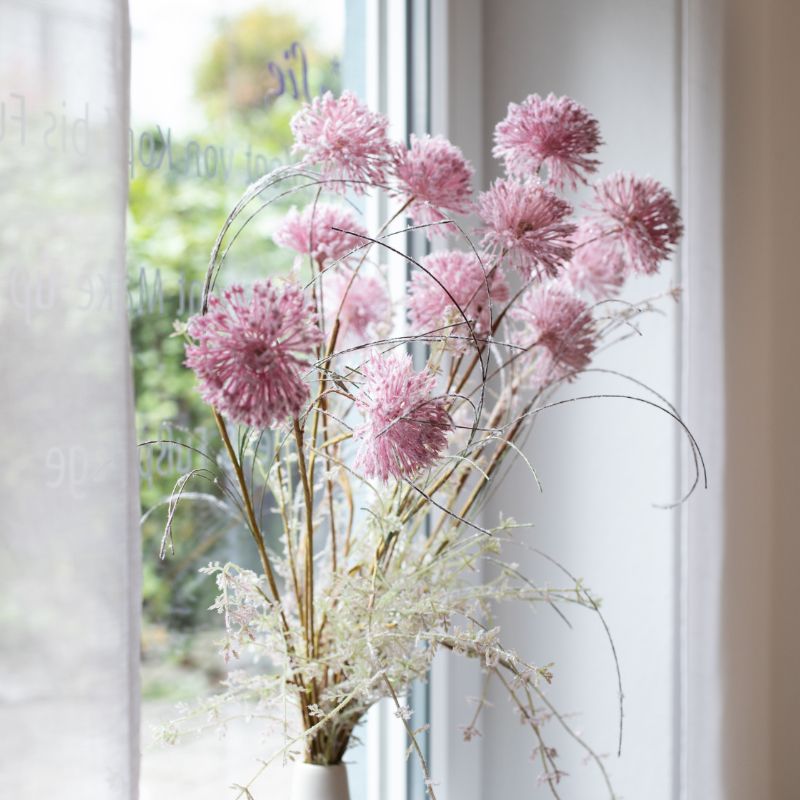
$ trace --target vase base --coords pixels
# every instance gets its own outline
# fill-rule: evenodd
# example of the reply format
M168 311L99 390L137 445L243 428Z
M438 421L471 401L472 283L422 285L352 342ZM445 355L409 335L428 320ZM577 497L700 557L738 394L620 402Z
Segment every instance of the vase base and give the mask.
M333 765L319 765L303 763L296 763L293 768L291 795L291 800L349 800L349 791L346 768L343 764Z

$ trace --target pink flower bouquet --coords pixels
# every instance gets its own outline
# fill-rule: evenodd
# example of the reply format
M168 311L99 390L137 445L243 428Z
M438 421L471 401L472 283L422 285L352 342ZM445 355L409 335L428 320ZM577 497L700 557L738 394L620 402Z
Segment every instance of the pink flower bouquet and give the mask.
M653 309L656 298L634 305L614 300L629 276L655 273L683 233L678 209L670 191L652 179L617 173L594 184L578 212L563 192L591 182L599 167L600 126L588 111L570 98L529 96L496 127L494 155L503 161L507 175L473 197L473 170L458 148L442 137L411 137L409 148L388 138L388 122L347 92L337 99L328 93L300 110L291 123L300 163L265 176L249 187L219 233L207 275L203 311L186 326L186 360L218 425L222 448L207 470L181 478L171 503L164 548L180 494L189 478L209 478L254 540L260 563L255 571L230 563L208 565L220 591L215 608L225 617L224 657L260 656L260 668L233 670L210 706L247 700L265 718L278 719L286 736L282 754L317 764L340 764L366 710L383 697L393 701L427 773L414 721L402 698L412 681L426 678L432 660L442 648L479 661L488 678L502 683L531 734L541 779L555 792L562 775L555 750L546 744L546 722L570 726L546 698L552 669L506 647L491 614L495 603L578 604L600 614L593 596L565 572L563 588L542 588L503 559L504 547L524 525L480 516L483 500L505 464L532 470L518 443L558 390L589 368L598 349L626 335L634 317ZM295 253L292 274L215 289L227 252L254 216L286 196L308 199L304 207L291 209L274 231L275 242ZM372 231L359 209L381 192L389 208L388 220ZM603 762L573 730L573 739L594 761L611 791ZM405 254L411 235L433 251L417 259ZM658 400L633 397L675 417L675 410ZM190 723L191 712L170 727L170 737ZM476 734L481 703L466 738Z

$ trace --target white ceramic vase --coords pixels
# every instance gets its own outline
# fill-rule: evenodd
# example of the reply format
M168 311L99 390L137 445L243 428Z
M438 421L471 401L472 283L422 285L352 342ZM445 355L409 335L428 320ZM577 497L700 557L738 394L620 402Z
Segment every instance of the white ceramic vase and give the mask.
M344 765L319 765L303 763L294 763L291 790L291 800L350 800L346 768Z

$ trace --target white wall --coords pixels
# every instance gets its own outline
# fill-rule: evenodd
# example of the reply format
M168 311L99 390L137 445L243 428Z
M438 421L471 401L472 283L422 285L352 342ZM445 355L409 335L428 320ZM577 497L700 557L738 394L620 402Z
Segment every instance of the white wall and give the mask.
M577 726L608 758L616 789L621 796L699 800L794 800L800 785L797 721L800 717L800 638L796 612L800 539L795 499L800 493L800 390L797 313L800 285L795 230L800 217L798 135L800 128L800 5L794 0L505 0L449 0L449 15L460 36L449 38L449 133L474 158L489 148L492 127L508 103L534 91L572 94L599 116L608 145L602 153L606 166L651 173L680 193L688 227L679 277L677 267L663 276L662 288L675 278L688 290L681 307L644 325L645 338L604 357L604 364L624 368L680 404L706 455L711 487L676 514L654 510L648 502L672 497L689 478L677 434L670 424L635 406L604 404L565 407L543 418L528 447L546 487L539 498L522 475L507 482L487 513L503 511L537 523L530 540L567 565L601 595L620 655L626 698L624 757L615 759L615 690L612 666L599 628L588 615L572 615L576 630L566 631L550 616L501 611L500 622L522 651L556 663L553 696L565 710L581 711ZM529 740L498 693L494 714L483 723L482 764L459 749L448 772L479 782L459 798L536 797ZM563 797L603 796L590 769L571 763ZM528 573L547 576L543 563L521 553L519 559ZM573 389L585 394L610 384L591 377ZM490 180L497 166L485 158L482 175ZM635 298L651 287L639 285L628 296Z
M797 323L797 305L800 298L800 270L796 240L800 206L800 156L798 152L800 125L800 51L800 3L784 0L773 3L768 37L769 69L769 138L762 153L768 160L770 221L766 239L771 243L769 262L773 276L770 308L772 364L770 381L774 389L771 410L774 434L772 502L775 508L770 604L772 665L770 674L772 730L768 771L773 777L773 798L787 800L800 792L800 749L797 729L800 718L800 626L798 622L798 570L800 566L800 522L796 504L800 493L800 421L797 414L800 407L800 334ZM758 396L757 386L749 390Z
M539 497L525 469L516 470L488 508L488 522L501 511L537 526L522 537L564 564L599 595L619 652L625 692L625 727L622 759L616 758L616 687L613 662L599 622L589 612L570 612L571 631L553 614L509 607L498 614L506 638L537 663L555 662L552 698L562 711L580 713L573 723L606 759L618 795L658 800L675 797L678 769L676 744L678 708L679 515L651 507L677 497L680 460L677 429L666 417L632 402L599 400L560 408L541 417L526 449L542 479L545 492ZM520 2L483 3L484 149L490 149L493 124L505 115L506 105L533 92L569 94L587 106L599 119L607 145L601 151L604 172L622 168L654 176L677 192L680 173L680 3L670 0L572 0L568 2ZM526 798L548 795L544 786L533 792L538 768L528 760L534 745L498 690L492 697L496 708L483 724L484 770L483 797ZM680 310L665 301L666 316L649 318L642 325L644 336L600 357L596 364L630 373L675 402L679 401ZM570 776L564 786L564 797L602 797L602 783L594 767L584 766L552 723L550 729ZM630 392L632 387L607 377L589 376L562 393L563 397L602 392ZM657 280L633 284L625 296L634 300L664 291L680 277L672 266ZM525 573L556 585L564 581L538 557L520 550L516 557ZM486 178L499 173L496 163L486 163Z
M798 135L800 128L800 52L800 6L791 0L765 0L757 4L741 0L728 0L722 20L724 35L724 240L725 357L727 422L726 535L723 583L723 646L722 671L725 743L726 800L745 800L752 797L794 800L800 791L800 750L797 727L800 716L800 627L797 620L800 543L797 502L800 491L800 437L797 304L800 292L796 236L800 217Z
M483 178L482 82L484 78L482 27L482 0L433 0L431 7L431 132L445 134L459 145L475 168L475 184L479 186ZM466 699L480 695L482 679L478 665L447 653L440 653L433 666L431 684L431 768L438 800L481 800L483 768L480 743L464 743L458 728L467 724L475 708Z

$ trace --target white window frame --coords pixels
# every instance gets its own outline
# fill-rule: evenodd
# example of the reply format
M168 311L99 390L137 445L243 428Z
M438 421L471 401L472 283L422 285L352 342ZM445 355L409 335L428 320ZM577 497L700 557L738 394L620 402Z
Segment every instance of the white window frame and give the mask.
M434 0L431 4L429 41L431 54L430 73L430 125L432 134L442 134L459 146L475 169L474 186L483 185L483 101L482 0ZM430 742L431 772L438 800L482 800L483 770L481 739L465 743L457 728L467 722L465 716L470 712L465 699L480 697L482 681L479 663L441 652L433 665L430 688Z
M722 567L725 548L724 493L712 488L724 484L725 418L723 255L724 86L725 0L678 0L681 40L675 66L681 77L680 106L681 132L681 204L687 231L679 262L683 293L679 353L682 394L677 405L702 447L705 460L713 472L711 492L699 491L683 509L680 522L680 554L676 577L680 606L675 654L678 707L674 724L676 800L725 800L724 707L720 676L725 672L722 639ZM481 183L484 148L483 89L483 13L491 13L491 5L480 0L435 0L431 16L431 132L445 134L459 145L476 168L476 185ZM464 745L455 730L465 697L479 694L479 669L464 669L464 663L444 655L434 666L431 684L431 762L439 800L480 800L484 783L481 740ZM685 477L692 474L687 452L681 471Z
M680 800L724 800L726 795L723 722L724 706L721 677L724 673L722 579L725 550L725 510L724 479L726 419L723 248L724 90L724 3L720 0L682 0L682 41L680 65L682 82L682 205L686 226L681 265L684 286L681 365L683 392L681 408L700 444L710 471L711 492L700 492L684 507L681 527L680 622L678 787Z

